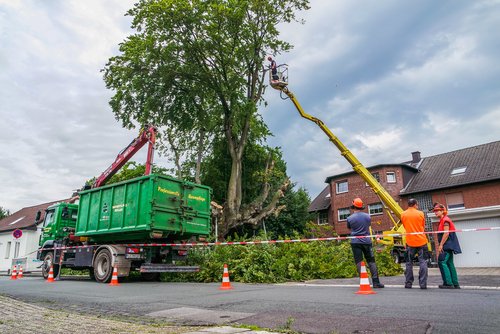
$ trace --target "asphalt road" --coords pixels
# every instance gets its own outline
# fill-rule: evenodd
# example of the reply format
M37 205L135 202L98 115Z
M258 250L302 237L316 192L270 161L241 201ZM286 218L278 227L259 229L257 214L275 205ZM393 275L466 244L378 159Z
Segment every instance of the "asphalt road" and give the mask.
M209 325L238 324L255 325L276 330L291 330L303 333L448 333L500 333L500 290L477 290L473 289L443 290L432 288L426 290L392 287L378 290L376 295L356 295L358 288L352 285L313 284L309 285L299 284L272 285L231 283L233 290L219 290L220 284L129 282L114 287L87 280L65 280L49 283L38 277L32 277L14 281L6 277L0 277L0 294L37 305L61 310L82 312L86 314L130 316L165 320L172 323L186 325Z

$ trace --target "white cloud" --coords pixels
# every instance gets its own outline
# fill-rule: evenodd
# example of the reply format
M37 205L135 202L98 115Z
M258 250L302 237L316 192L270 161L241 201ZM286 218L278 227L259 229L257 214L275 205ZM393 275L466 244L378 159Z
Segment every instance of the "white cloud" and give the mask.
M387 130L377 133L361 133L354 136L354 138L360 141L365 146L369 149L374 150L380 151L386 149L390 149L399 145L402 139L403 131L397 128Z

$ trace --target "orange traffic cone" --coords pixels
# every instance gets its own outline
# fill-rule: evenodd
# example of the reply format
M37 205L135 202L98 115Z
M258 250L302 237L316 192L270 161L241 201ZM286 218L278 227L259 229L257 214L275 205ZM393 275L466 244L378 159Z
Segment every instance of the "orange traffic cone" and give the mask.
M113 272L111 281L108 285L112 286L116 286L120 285L118 281L118 275L117 268L115 265L113 268Z
M13 280L16 280L17 278L17 267L15 264L14 267L12 271L11 278L9 279Z
M222 284L220 288L218 289L222 290L226 290L233 289L230 284L229 274L228 272L228 268L227 264L224 264L224 268L223 275Z
M55 282L54 281L53 264L51 264L48 277L46 282L51 283Z
M17 277L19 279L23 278L23 269L21 264L19 270Z
M377 294L371 288L370 284L366 270L365 263L361 261L360 285L360 289L355 293L358 294Z

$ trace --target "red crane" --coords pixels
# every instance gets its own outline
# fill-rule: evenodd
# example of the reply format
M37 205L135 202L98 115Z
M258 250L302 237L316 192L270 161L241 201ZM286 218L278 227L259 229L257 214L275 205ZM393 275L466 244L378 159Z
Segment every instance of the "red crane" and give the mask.
M141 129L140 135L136 138L125 148L118 154L115 160L96 180L92 186L94 188L104 185L113 175L117 173L124 164L147 143L149 143L145 170L145 175L149 175L151 172L151 168L153 161L155 138L156 140L156 127L152 126L148 126Z

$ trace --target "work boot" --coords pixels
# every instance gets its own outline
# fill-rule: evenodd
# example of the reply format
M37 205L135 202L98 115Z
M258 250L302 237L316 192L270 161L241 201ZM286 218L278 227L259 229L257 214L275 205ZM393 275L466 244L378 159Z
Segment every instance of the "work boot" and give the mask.
M461 289L460 285L456 284L458 285L454 285L454 288L457 289Z
M384 284L380 283L379 278L375 278L371 279L373 280L373 288L384 288L385 286Z
M452 289L456 288L452 285L444 284L437 286L441 289Z

